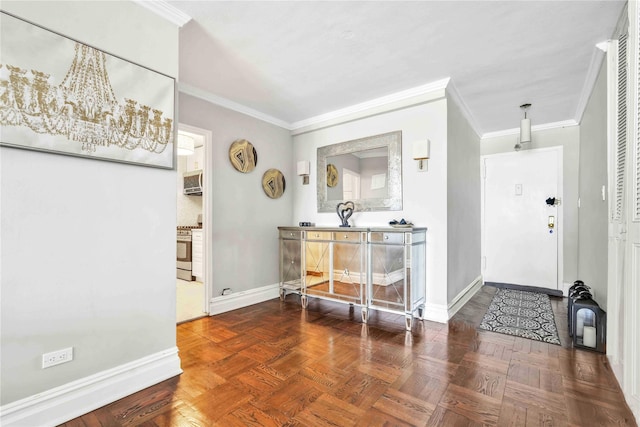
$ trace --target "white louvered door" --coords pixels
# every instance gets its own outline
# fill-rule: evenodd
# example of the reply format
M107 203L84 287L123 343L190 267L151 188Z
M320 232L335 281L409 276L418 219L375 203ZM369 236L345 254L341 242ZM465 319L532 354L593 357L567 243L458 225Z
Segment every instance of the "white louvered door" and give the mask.
M625 275L624 266L626 239L625 182L627 141L628 137L627 127L628 105L628 84L627 35L626 31L619 39L611 43L608 53L609 87L609 144L609 192L610 196L609 213L608 254L608 280L607 305L606 309L609 314L607 325L607 352L615 369L624 365L624 329L625 325L624 312L624 279ZM622 376L622 371L616 373Z
M624 380L623 388L629 404L637 420L640 420L640 10L637 0L629 3L629 56L630 62L629 82L630 106L628 128L629 134L627 152L628 159L627 166L629 168L627 192L628 199L627 222L626 268L624 292L625 296L625 320L624 347Z
M608 54L609 132L609 175L610 207L607 306L607 353L616 376L623 390L625 399L636 417L640 421L640 30L640 13L638 1L628 2L627 15L623 21L628 23L628 30L624 27L619 29L624 34L611 42Z

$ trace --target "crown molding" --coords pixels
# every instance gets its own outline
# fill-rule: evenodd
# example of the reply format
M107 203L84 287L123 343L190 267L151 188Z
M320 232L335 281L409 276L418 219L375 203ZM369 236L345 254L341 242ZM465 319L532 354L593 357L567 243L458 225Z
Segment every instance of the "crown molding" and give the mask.
M602 48L608 45L607 41L596 45L595 46L587 74L578 103L575 114L575 118L576 122L580 123L586 109L587 105L596 83L600 70L601 66L606 55L606 50Z
M132 0L132 1L149 10L155 13L163 18L179 27L183 26L192 19L190 16L171 5L164 0Z
M329 113L294 123L287 122L223 97L219 96L185 83L178 82L178 88L179 92L240 113L291 131L292 135L297 135L307 132L374 115L396 110L442 98L448 95L456 103L474 131L479 135L481 140L492 138L519 134L520 128L509 129L481 134L478 130L475 120L466 104L459 95L449 78L359 104ZM539 131L580 125L576 119L561 121L531 126L533 131Z
M211 103L255 118L291 131L294 135L381 113L399 109L445 97L444 91L451 80L447 78L438 81L355 105L294 123L290 123L215 94L186 83L178 82L178 92L195 97Z
M195 97L211 103L255 118L274 125L278 126L287 130L292 130L291 124L287 122L261 112L223 97L216 95L188 84L179 82L178 85L178 92Z
M468 106L459 94L455 85L451 80L446 88L447 93L451 99L459 108L462 114L466 119L474 132L480 139L482 132Z
M611 44L612 40L607 40L596 44L595 46L603 52L607 52Z
M437 81L374 99L300 121L291 124L292 130L294 135L346 122L381 113L408 107L440 98L444 96L444 92L438 93L445 90L450 81L450 78L446 78Z
M543 124L532 126L532 132L536 132L553 129L569 127L576 126L580 124L575 120L571 119L572 120L568 120ZM490 132L486 133L482 135L481 140L505 136L518 135L520 131L520 127L505 130Z

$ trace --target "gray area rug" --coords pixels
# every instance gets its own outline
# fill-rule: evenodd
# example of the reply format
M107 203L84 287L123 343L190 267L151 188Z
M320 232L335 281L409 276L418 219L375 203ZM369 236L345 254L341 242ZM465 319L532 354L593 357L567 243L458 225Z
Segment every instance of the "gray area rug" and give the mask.
M530 292L510 289L498 289L479 327L481 329L530 339L560 345L560 340L558 335L553 312L548 295L541 293Z

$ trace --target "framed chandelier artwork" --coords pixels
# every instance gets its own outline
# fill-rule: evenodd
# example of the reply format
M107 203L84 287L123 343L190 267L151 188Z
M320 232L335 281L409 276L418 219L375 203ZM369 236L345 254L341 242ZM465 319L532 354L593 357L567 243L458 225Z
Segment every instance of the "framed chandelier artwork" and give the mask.
M4 12L0 12L0 145L69 155L170 169L174 167L174 128L175 82L173 78L117 57L22 20Z

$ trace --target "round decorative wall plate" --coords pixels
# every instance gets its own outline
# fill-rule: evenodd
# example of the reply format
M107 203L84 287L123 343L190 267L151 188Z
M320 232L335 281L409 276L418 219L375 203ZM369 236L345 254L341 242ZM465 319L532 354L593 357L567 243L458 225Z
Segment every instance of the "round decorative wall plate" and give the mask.
M285 190L285 180L284 176L280 170L276 169L268 169L264 174L262 180L262 186L264 191L267 196L273 199L276 199L282 196Z
M244 139L238 139L231 144L229 151L229 157L231 162L235 169L243 173L251 172L257 166L257 153L253 145L248 141Z
M327 164L327 170L326 175L327 186L330 187L335 187L338 183L339 178L338 171L335 165L331 164Z

